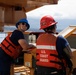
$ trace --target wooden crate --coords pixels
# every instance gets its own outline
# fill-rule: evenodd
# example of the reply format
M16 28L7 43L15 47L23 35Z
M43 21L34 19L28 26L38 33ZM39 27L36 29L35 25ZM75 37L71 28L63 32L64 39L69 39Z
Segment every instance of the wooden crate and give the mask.
M5 11L4 16L4 22L7 24L14 24L18 21L23 18L26 18L26 15L24 11L22 10L17 10L19 11L12 9L14 8L9 8L8 6L6 9L5 7L4 13Z

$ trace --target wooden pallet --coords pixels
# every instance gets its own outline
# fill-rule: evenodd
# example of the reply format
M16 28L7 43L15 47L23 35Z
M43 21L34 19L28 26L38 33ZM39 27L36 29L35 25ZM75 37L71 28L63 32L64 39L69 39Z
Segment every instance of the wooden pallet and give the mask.
M76 26L70 26L66 28L57 35L61 35L66 38L72 34L72 33L76 31Z

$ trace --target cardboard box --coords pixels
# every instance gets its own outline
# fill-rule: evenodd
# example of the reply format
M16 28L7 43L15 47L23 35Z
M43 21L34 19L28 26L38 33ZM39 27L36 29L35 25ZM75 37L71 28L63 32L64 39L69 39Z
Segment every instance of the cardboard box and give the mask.
M24 65L27 67L32 68L32 54L24 53Z

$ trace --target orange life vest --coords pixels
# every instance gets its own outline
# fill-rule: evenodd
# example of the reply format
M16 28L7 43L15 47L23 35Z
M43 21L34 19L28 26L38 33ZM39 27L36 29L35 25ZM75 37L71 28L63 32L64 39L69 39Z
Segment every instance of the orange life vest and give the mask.
M37 44L36 57L37 60L36 65L48 67L54 67L52 68L62 69L62 62L58 56L58 53L56 49L56 43L57 37L55 35L47 33L43 34L41 34L37 40Z
M1 47L4 51L5 53L6 51L6 55L7 54L13 58L16 59L20 53L22 49L20 45L18 46L15 45L11 42L10 37L11 34L10 34L2 41L1 46Z

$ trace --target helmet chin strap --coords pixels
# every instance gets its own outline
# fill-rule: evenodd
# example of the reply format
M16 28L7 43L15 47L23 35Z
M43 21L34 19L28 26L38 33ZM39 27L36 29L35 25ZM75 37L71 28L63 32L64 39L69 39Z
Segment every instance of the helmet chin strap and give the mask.
M50 33L56 34L57 33L53 30L50 30L46 29L45 32Z

